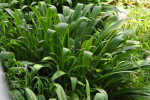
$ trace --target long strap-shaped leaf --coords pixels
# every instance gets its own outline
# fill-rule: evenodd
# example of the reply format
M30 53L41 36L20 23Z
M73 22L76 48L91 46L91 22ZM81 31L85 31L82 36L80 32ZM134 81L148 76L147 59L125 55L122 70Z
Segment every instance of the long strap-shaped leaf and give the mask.
M135 71L116 71L118 72L114 72L110 73L98 78L98 79L92 81L92 83L94 83L104 78L115 74L124 73L133 73Z
M69 7L67 6L63 6L63 16L65 17L70 16L70 14L71 12Z
M38 100L36 96L29 88L25 88L26 95L28 100Z
M80 17L83 5L83 4L78 3L75 9L75 10L72 21L75 21Z
M46 22L48 26L48 28L52 29L52 12L50 8L47 9L46 18Z
M40 2L38 3L42 16L45 17L46 16L47 6L45 2Z
M56 83L53 84L58 88L56 88L56 92L59 100L67 100L67 98L64 90L61 85L60 85Z
M75 90L77 82L77 78L75 77L71 77L72 89L73 93Z
M88 80L86 78L86 90L87 100L91 100L90 92L90 88Z
M20 26L21 25L23 25L20 19L16 13L14 13L13 16L15 20L16 25L18 29L20 35L24 37L26 39L22 39L23 43L27 45L28 46L30 46L30 40L29 42L30 38L29 40L30 37L27 35L29 35L27 31L26 33Z
M19 90L15 89L10 91L9 92L14 100L22 100L24 98ZM5 97L6 98L3 98L4 97L3 96L0 97L2 100L2 98L5 99L6 100L6 99L7 98L9 98L7 100L11 100L11 99L8 97Z
M108 35L118 27L127 20L130 18L126 18L126 19L119 20L118 22L111 26L107 28L101 32L100 33L100 37L94 42L94 46L98 45L100 41L101 41Z
M100 92L99 96L101 93L101 96L102 100L108 100L108 95L106 91L102 89L98 88L96 88L94 89ZM101 100L100 98L99 100ZM97 97L97 99L98 99L98 98Z
M90 10L92 8L93 4L88 4L83 10L81 16L86 16L86 15Z
M94 18L95 19L96 19L99 13L101 7L99 6L95 6L92 12L90 17Z
M139 97L137 96L146 97L150 97L150 89L148 88L131 88L129 89L125 89L119 90L109 93L110 97L111 96L119 95L120 93L120 96L133 96L131 95L136 96Z
M56 72L55 73L52 77L51 80L52 82L56 79L65 74L66 74L66 73L60 70L59 70Z

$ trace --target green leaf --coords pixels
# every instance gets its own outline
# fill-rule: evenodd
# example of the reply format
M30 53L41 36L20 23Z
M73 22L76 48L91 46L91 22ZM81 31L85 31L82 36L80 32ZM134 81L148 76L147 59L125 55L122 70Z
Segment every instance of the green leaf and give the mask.
M63 16L66 17L66 16L70 16L70 8L67 6L63 6Z
M83 47L85 51L90 51L92 45L93 37L92 35L91 38L88 40L87 41L85 40L82 45L82 49Z
M24 98L20 92L19 90L15 89L10 91L9 92L14 100L22 100L22 98Z
M53 34L52 35L49 41L51 44L49 48L51 49L51 53L52 51L55 55L59 56L60 54L60 49L62 49L62 45L60 41L58 40L59 36L58 38L58 33L56 32Z
M48 29L47 24L42 17L38 17L38 19L40 23L40 24L42 27L45 34L46 34Z
M57 64L59 63L53 58L49 56L46 57L45 57L41 60L44 61L51 60L55 62Z
M96 93L94 100L105 100L103 97L104 94L98 93Z
M66 0L68 3L71 8L72 6L72 0Z
M70 95L71 99L72 100L79 100L79 98L77 94L75 93L71 93L71 97Z
M104 53L105 52L110 53L116 49L123 41L124 39L118 36L116 38L115 36L112 40L108 41L108 44L107 42L105 46L107 47L103 48L103 51L105 49Z
M96 79L91 82L92 83L94 83L101 80L102 79L104 79L109 76L110 77L115 74L119 74L122 73L120 74L127 73L134 73L134 71L116 71L118 72L113 72L106 74L103 76Z
M60 23L54 26L57 28L59 28L60 33L59 34L60 37L64 36L65 33L67 29L68 25L69 24L64 23Z
M19 31L20 35L23 36L25 35L22 34L22 30L19 25L22 25L22 23L20 19L16 13L13 14L15 21L15 22Z
M36 96L29 88L25 88L25 92L28 100L38 100Z
M88 62L89 62L93 54L92 52L88 51L84 51L83 64L84 65L88 65L87 61Z
M114 96L117 95L122 94L122 96L125 96L132 95L130 96L134 95L138 97L139 96L150 96L149 92L150 94L150 89L148 88L131 88L129 89L125 89L114 91L109 94L110 96ZM124 93L125 93L125 94L124 95ZM128 94L127 95L127 93L128 93ZM142 94L139 94L140 93ZM145 94L146 93L148 94Z
M102 100L108 100L108 95L105 90L98 88L94 89L100 92L100 94L98 94L98 95L102 94L101 95Z
M56 31L49 29L47 30L47 34L44 35L44 39L47 43L49 40Z
M39 11L34 7L30 6L30 7L33 11L33 12L37 17L41 17L41 15Z
M75 90L77 82L77 78L75 77L71 77L72 89L73 93Z
M52 12L50 8L47 9L46 18L46 22L48 26L48 28L52 28Z
M45 100L47 99L43 96L45 95L39 95L37 96L38 100Z
M98 15L100 10L100 6L95 6L91 14L91 18L92 16L95 20L96 19Z
M40 94L43 87L41 86L43 85L41 80L40 77L37 77L37 81L38 87L37 88L38 92L38 96ZM44 98L42 97L40 96L40 98Z
M46 3L42 1L43 2L40 2L38 3L40 11L41 11L41 14L44 18L46 15L47 7Z
M109 27L117 22L118 22L119 18L118 16L112 16L108 21L104 27L105 28Z
M57 8L55 6L51 6L50 8L52 13L52 17L56 15L54 14L57 14Z
M75 21L80 17L83 5L83 4L78 3L75 9L75 10L72 21Z
M40 69L44 67L44 65L40 64L35 64L33 67L36 72Z
M74 22L72 22L69 26L71 32L74 28L75 28L78 23L81 23L86 20L90 20L89 19L85 17L81 17L78 19ZM72 35L72 34L71 33L71 35Z
M126 18L126 19L119 20L119 21L111 26L106 28L107 29L102 30L102 32L100 32L100 37L95 41L93 45L95 46L99 44L100 40L101 41L108 35L112 32L124 22L130 18Z
M27 5L24 5L21 9L22 10L30 6Z
M82 12L81 16L86 16L86 15L90 10L92 8L93 4L88 4L84 9Z
M52 82L56 79L65 74L66 74L66 73L60 70L59 70L56 72L55 73L52 77L51 80Z
M142 50L129 50L131 51L127 51L122 53L118 55L114 58L114 62L118 61L120 59L128 56L133 53L135 53L140 51Z
M67 98L64 90L61 85L60 85L56 83L53 84L56 86L56 91L58 98L58 100L67 100Z
M87 100L91 100L90 93L90 88L88 80L86 78L86 90Z
M65 23L65 19L63 15L61 14L57 14L59 18L60 22L61 23Z
M62 57L63 57L71 50L67 48L63 48L62 53Z
M8 8L3 9L8 12L7 13L11 15L13 17L14 12L10 9Z

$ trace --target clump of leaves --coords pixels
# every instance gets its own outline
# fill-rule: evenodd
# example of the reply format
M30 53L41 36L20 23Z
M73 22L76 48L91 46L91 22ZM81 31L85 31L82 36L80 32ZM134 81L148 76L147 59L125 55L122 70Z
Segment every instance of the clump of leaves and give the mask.
M117 90L115 87L123 84L125 80L122 77L139 70L149 67L149 60L129 61L125 60L130 54L139 52L138 46L140 48L139 42L130 40L128 37L128 35L136 31L132 29L128 30L124 30L119 28L128 18L119 20L118 16L113 16L112 12L107 12L100 16L102 10L102 6L93 6L93 4L89 4L85 7L79 3L74 10L66 6L63 7L63 14L58 13L56 7L52 5L46 5L45 2L40 2L35 7L30 7L34 12L30 12L32 24L26 23L26 19L22 17L22 13L20 9L15 9L14 12L10 10L6 11L14 18L15 30L14 34L15 38L9 37L7 39L7 35L11 34L7 31L0 40L3 47L8 51L14 52L14 54L17 60L26 60L34 62L35 64L24 61L20 71L23 73L18 76L10 79L11 94L14 99L20 99L22 98L30 100L40 100L40 98L47 99L57 99L62 100L62 97L64 100L71 99L85 99L92 100L90 99L98 100L102 99L107 100L109 98L133 96L138 96L142 97L149 98L149 94L150 90L143 88L133 88ZM112 15L108 21L107 18L111 15ZM21 95L16 97L14 94ZM17 80L16 84L13 82ZM98 28L102 27L101 30ZM14 28L12 24L12 28Z

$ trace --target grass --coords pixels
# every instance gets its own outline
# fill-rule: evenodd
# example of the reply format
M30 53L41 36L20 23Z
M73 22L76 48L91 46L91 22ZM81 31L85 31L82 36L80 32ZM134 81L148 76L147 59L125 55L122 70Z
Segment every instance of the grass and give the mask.
M149 40L150 34L149 35L150 31L150 28L149 30L150 24L150 19L149 21L150 17L149 13L150 11L150 0L143 0L145 1L141 1L140 4L136 5L132 5L128 7L127 8L126 10L129 12L129 15L127 16L132 17L129 21L128 19L128 24L126 26L127 29L136 29L136 33L134 34L132 34L134 39L141 41L142 44L144 42L142 41L149 42L150 42ZM119 3L118 6L119 6L123 3ZM126 8L125 6L123 7Z
M134 40L140 41L140 42L142 45L141 49L145 49L146 52L139 52L139 53L135 55L131 55L131 57L134 57L136 59L145 59L147 55L148 57L150 54L149 52L150 48L150 13L150 0L140 0L140 4L137 5L123 6L123 3L121 2L118 3L117 6L122 7L127 10L128 14L129 17L133 17L132 18L128 20L125 26L123 26L124 28L129 29L135 29L136 31L135 33L130 35L130 39L131 38ZM138 88L142 87L146 88L150 88L150 73L150 69L146 69L141 72L138 72L134 74L130 74L129 76L123 77L131 80L127 83L129 84L124 85L124 87L129 88ZM147 100L149 99L145 99L136 97L137 98L127 98L130 100Z

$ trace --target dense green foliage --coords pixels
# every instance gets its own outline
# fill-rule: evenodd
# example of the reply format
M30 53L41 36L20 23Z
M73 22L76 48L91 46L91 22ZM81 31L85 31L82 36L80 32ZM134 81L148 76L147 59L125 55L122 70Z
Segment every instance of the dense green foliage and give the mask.
M143 51L144 50L139 49L140 46L138 41L134 41L127 37L136 31L132 29L121 28L122 24L130 18L128 18L119 20L119 17L113 14L117 9L109 9L110 6L102 7L99 1L98 5L90 4L85 5L78 2L74 10L68 6L63 6L62 13L58 13L57 8L53 5L47 5L44 1L33 4L35 6L23 6L19 9L13 9L10 7L5 7L1 8L0 16L0 38L0 59L3 65L5 74L9 85L11 97L15 100L63 100L77 100L81 99L94 100L106 100L121 97L132 97L139 96L145 98L150 98L150 89L146 88L127 88L119 90L117 89L129 81L128 75L149 67L150 65L148 60L137 60L133 61L130 57L131 54ZM25 8L32 9L28 11L24 10Z
M132 5L127 7L123 6L121 2L118 3L118 6L126 8L126 9L128 12L128 16L132 17L133 18L129 19L125 26L127 29L131 29L131 28L136 30L136 32L130 35L130 39L131 38L134 40L139 41L141 45L141 49L145 49L145 52L141 52L137 54L132 54L131 57L136 60L141 59L146 59L150 54L149 50L150 50L149 31L150 33L149 27L150 21L149 19L150 17L148 12L150 11L150 0L140 0L140 4L136 5ZM138 87L136 88L142 87L149 88L150 83L149 85L150 77L149 79L150 71L149 69L145 69L147 70L140 71L134 74L132 74L128 77L126 77L131 79L129 80L132 80L127 83L131 85L125 85L124 87L132 88L134 87ZM149 99L138 98L134 98L136 100L147 100ZM133 98L131 98L131 100L133 100Z

